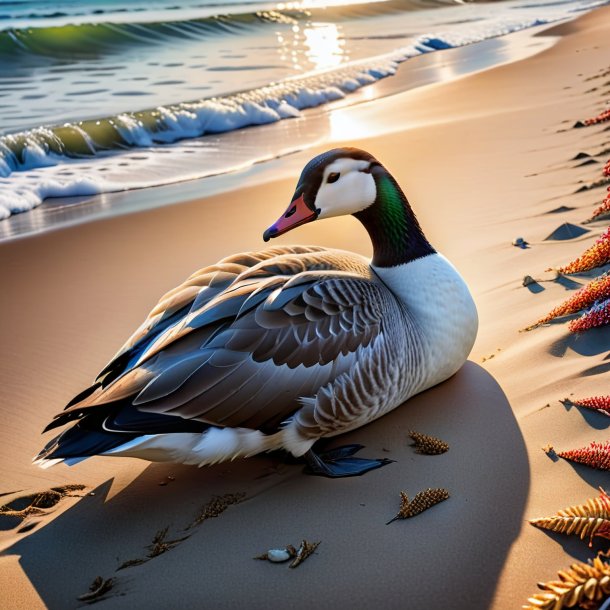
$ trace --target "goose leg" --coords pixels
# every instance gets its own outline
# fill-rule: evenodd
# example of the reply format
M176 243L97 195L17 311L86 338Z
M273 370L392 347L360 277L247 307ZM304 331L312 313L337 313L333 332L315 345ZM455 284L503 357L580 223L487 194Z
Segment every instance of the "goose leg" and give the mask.
M327 451L316 453L311 449L303 456L307 464L306 471L309 474L333 478L337 478L362 475L371 470L379 468L395 461L386 458L378 459L366 459L351 457L364 447L358 444L352 444L331 449Z

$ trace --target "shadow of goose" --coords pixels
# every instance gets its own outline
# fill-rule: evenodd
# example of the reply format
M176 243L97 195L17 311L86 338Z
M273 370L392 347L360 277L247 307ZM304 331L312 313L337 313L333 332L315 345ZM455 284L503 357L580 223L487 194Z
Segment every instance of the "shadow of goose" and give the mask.
M302 466L281 464L272 457L262 457L201 469L152 464L131 484L107 501L110 480L45 526L16 543L8 552L20 556L20 565L46 606L54 610L78 605L76 599L96 576L116 577L116 585L103 603L105 608L163 607L260 608L337 608L368 609L382 602L385 608L451 608L455 610L490 607L507 554L521 529L530 476L524 441L506 396L491 375L470 361L452 379L410 400L408 404L367 426L341 437L337 444L363 442L362 456L389 457L397 462L361 477L333 480L302 475ZM411 496L428 487L446 487L451 498L415 518L384 525L398 510L401 489ZM316 554L294 572L285 566L251 560L254 556L274 547L299 544L302 539L323 541ZM167 526L173 537L190 536L169 551L141 565L115 572L122 561L143 556L155 532ZM201 506L215 495L246 491L246 500L198 526L186 529ZM436 456L417 455L409 445L408 431L412 429L437 436L450 443L450 452ZM163 487L158 484L171 472L175 480Z

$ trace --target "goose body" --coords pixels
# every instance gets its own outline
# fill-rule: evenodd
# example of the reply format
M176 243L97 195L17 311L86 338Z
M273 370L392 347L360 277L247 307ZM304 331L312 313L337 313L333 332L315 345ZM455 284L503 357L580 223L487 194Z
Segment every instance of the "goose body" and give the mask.
M46 429L72 423L71 427L48 443L35 460L43 467L64 461L70 465L92 455L114 455L204 465L282 448L296 456L311 454L314 442L358 428L394 409L410 397L447 379L463 365L471 349L477 332L477 314L470 292L454 266L428 244L403 193L388 172L370 154L354 149L336 149L314 159L304 169L293 200L284 215L265 232L265 240L317 218L353 213L365 225L374 244L373 260L345 251L314 246L285 246L231 256L192 275L182 285L167 293L90 387L75 398Z

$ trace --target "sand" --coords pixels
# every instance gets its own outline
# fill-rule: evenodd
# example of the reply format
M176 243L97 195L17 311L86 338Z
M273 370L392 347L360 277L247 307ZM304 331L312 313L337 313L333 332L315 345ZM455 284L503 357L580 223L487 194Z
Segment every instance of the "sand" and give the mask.
M574 192L601 177L602 163L582 165L572 157L582 151L597 155L610 146L604 125L572 130L574 121L599 113L608 97L608 76L589 80L610 68L610 9L604 8L551 30L558 43L535 56L466 77L334 111L335 136L345 138L265 165L255 180L228 191L166 207L109 218L0 244L0 284L6 288L0 304L1 367L0 498L5 502L58 485L82 483L87 488L22 522L16 518L0 518L0 608L72 608L97 576L114 581L98 605L105 608L359 608L506 609L520 606L535 589L536 581L552 579L558 570L595 554L579 539L540 532L525 521L595 497L597 486L608 483L607 473L549 459L541 448L550 443L560 450L608 439L608 417L562 406L558 399L607 393L609 327L573 337L562 323L519 334L594 274L539 282L539 290L522 286L523 275L550 280L546 268L568 262L593 242L607 223L586 225L590 232L570 240L545 240L563 223L580 224L603 198L604 188ZM44 441L38 434L51 417L98 372L159 297L195 269L233 252L262 247L261 233L283 210L293 191L297 170L316 152L344 143L366 148L383 161L404 188L428 237L461 271L472 289L480 314L480 333L469 361L454 378L410 400L407 405L339 441L364 443L363 455L393 458L397 462L363 477L336 481L302 475L302 467L271 455L202 469L121 459L93 458L73 468L36 469L29 462ZM365 233L354 219L342 218L307 225L279 239L285 243L316 243L371 253ZM414 519L384 525L398 511L400 490L413 494L428 487L447 487L452 497ZM297 569L251 559L268 549L302 541L322 541L315 554ZM450 451L440 456L416 455L406 437L411 429L438 436L450 444ZM244 493L246 498L215 518L191 525L212 497ZM168 527L169 546L159 555L149 549L157 532ZM117 571L120 564L136 558L148 561ZM520 236L531 244L524 250L510 244ZM368 136L346 139L365 124Z

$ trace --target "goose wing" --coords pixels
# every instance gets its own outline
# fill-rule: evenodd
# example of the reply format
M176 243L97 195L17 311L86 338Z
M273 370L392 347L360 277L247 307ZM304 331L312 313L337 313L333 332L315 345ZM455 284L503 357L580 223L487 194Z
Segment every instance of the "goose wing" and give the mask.
M204 301L195 296L189 308L168 326L161 329L162 321L157 321L146 334L148 342L138 338L119 353L119 359L131 353L128 365L118 376L57 416L51 427L82 417L92 409L104 409L109 415L103 427L110 430L129 420L128 412L159 414L216 425L273 430L297 409L299 397L314 395L320 387L351 367L360 349L366 349L383 330L383 321L389 310L400 306L388 289L374 277L366 261L356 255L332 249L274 255L247 269Z
M221 260L217 263L197 270L181 284L163 295L138 329L134 332L100 373L96 379L99 384L106 385L131 368L152 341L169 328L173 327L194 312L199 310L233 284L241 274L264 261L280 256L320 252L325 248L314 246L284 246L232 255Z

